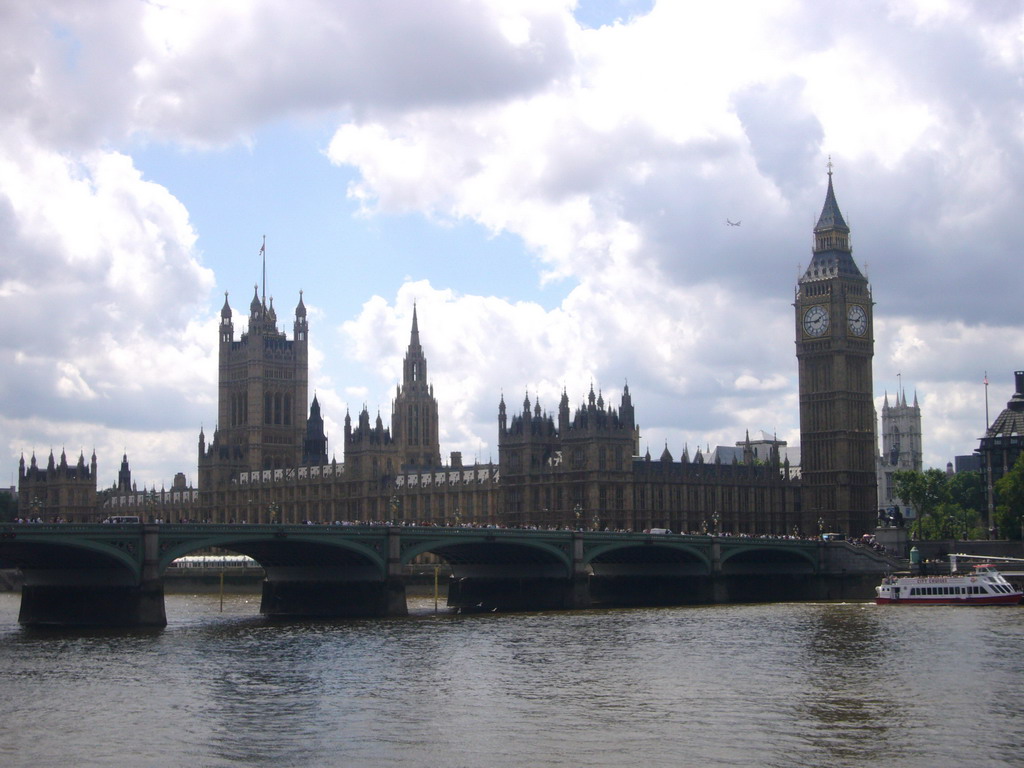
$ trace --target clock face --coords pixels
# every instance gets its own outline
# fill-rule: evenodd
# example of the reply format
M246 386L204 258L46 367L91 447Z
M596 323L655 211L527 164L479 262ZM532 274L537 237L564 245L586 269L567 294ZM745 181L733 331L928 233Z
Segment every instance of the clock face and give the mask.
M809 308L805 313L803 319L803 328L805 333L810 336L816 337L824 335L828 329L829 325L829 315L827 309L821 305L816 305Z
M851 333L858 336L862 336L866 333L867 327L867 318L866 313L863 307L859 305L851 305L848 310L848 326Z

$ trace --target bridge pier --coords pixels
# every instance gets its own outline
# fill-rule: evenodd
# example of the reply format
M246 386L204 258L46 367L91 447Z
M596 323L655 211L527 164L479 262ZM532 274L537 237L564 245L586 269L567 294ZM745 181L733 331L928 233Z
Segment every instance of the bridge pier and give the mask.
M260 612L268 617L278 619L315 618L344 618L400 616L407 614L405 583L400 579L335 581L311 580L304 581L288 580L272 580L268 568L268 578L263 584Z
M116 583L102 583L94 572L71 572L66 579L55 578L53 573L41 574L31 571L25 571L18 623L28 626L75 627L99 626L112 627L162 627L167 625L162 581L158 580L139 585Z
M567 610L591 607L588 577L584 574L567 578L534 577L529 575L500 577L458 576L458 567L453 566L453 575L448 588L448 606L469 611L488 611L492 610L509 611Z
M88 567L24 567L19 623L28 626L73 627L101 626L106 627L162 627L167 625L164 601L164 586L159 570L159 525L143 525L140 539L141 569L134 574L126 568L117 566L99 567L95 564Z

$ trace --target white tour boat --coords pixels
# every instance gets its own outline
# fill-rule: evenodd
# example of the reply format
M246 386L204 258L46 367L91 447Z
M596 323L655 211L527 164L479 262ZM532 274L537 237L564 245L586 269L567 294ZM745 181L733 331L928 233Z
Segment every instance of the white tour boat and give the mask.
M876 587L876 604L905 604L974 605L1014 605L1020 603L1024 594L1007 581L992 564L975 565L971 573L957 574L955 558L951 558L951 575L922 575L918 576L896 575L886 577L880 586Z

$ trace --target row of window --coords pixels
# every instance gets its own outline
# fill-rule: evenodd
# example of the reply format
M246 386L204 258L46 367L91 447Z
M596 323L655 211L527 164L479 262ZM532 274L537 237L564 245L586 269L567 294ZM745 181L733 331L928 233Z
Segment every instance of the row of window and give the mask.
M966 586L944 586L922 587L911 587L910 592L911 596L945 596L968 595L983 595L988 593L982 585L968 585ZM1011 592L1009 589L997 584L992 584L991 587L997 591L1006 592Z

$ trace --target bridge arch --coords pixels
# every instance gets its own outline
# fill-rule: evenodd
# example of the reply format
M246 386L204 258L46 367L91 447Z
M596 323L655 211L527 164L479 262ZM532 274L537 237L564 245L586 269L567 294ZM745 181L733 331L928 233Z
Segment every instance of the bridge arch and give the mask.
M415 557L430 552L440 557L453 566L490 565L538 565L558 568L567 579L571 575L573 566L571 557L564 548L545 541L513 541L507 537L500 539L484 534L472 536L461 536L454 540L449 536L438 536L422 540L403 548L401 559L403 565L409 564Z
M818 573L819 567L817 548L804 545L764 544L757 543L723 548L720 561L723 574L733 574L764 573L772 570L805 573Z
M711 560L704 548L682 541L662 541L646 540L642 542L609 542L587 548L584 553L583 564L593 567L600 565L616 563L673 563L691 565L698 564L702 575L711 573Z
M23 571L36 570L55 570L54 563L59 563L59 570L124 569L126 577L135 582L141 577L141 541L126 542L122 540L107 541L68 536L55 541L39 541L23 540L5 541L1 548L0 562L13 565Z
M199 536L178 541L161 552L158 572L163 573L175 559L199 550L216 547L229 550L252 557L264 568L288 567L358 566L371 568L378 577L383 578L386 574L386 561L380 550L380 546L346 538L288 533L253 532L239 535L221 533Z

